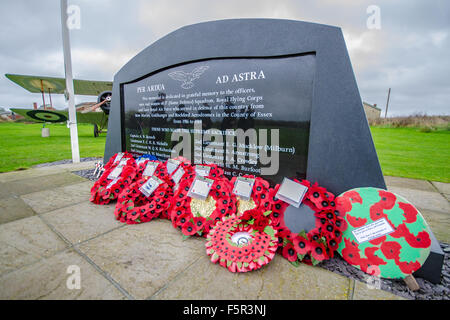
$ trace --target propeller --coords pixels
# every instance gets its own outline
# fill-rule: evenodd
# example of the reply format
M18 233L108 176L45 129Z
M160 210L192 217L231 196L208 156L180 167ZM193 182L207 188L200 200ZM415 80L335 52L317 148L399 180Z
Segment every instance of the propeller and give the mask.
M82 110L81 113L86 113L94 111L96 109L106 103L111 101L111 96L107 96L104 100L92 106Z

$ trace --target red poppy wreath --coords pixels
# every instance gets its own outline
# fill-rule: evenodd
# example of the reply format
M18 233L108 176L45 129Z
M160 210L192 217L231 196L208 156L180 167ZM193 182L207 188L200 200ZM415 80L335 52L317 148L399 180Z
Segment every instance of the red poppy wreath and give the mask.
M294 181L303 185L308 188L302 202L314 211L315 219L315 228L307 232L303 230L299 233L292 232L286 225L284 219L284 212L289 205L274 197L280 187L278 184L271 192L272 206L273 210L271 215L278 214L275 219L279 220L277 227L278 233L278 242L279 250L283 256L296 266L301 262L312 265L315 265L334 256L334 252L338 249L338 245L342 240L342 233L347 227L346 221L341 217L336 209L335 196L322 187L319 187L317 183L313 184L306 180L299 181L293 178Z
M168 174L169 179L174 192L178 189L182 181L193 179L195 176L195 172L194 168L190 163L190 162L179 160L181 161L178 167L170 174ZM168 161L166 161L165 166L167 172L167 165Z
M259 269L273 259L277 249L277 243L276 230L270 226L266 226L263 231L257 230L251 225L242 220L234 215L222 218L210 231L207 236L206 251L208 255L213 263L218 263L232 272L246 272Z
M241 197L238 197L237 210L239 218L243 215L245 215L244 220L249 220L255 215L259 216L260 214L265 212L271 209L271 202L269 198L269 182L259 177L256 177L252 175L243 175L242 178L251 179L255 179L251 190L250 198L246 200ZM236 182L237 178L233 177L231 181L234 187Z
M125 157L121 159L118 163L114 163L109 169L105 170L101 177L96 181L91 189L91 196L90 201L94 203L103 205L107 204L113 200L118 198L119 194L133 181L136 175L136 163L134 158Z
M144 168L140 168L143 175L135 182L131 184L120 193L116 207L114 212L116 219L124 223L130 224L134 224L147 222L159 217L168 219L167 210L169 209L173 194L173 183L170 179L165 164L158 161L146 160ZM152 177L157 184L150 194L146 195L142 189L147 182ZM155 169L151 171L152 176L144 175L147 171L146 168L153 168L153 165ZM141 162L140 166L144 166Z
M231 214L236 212L236 198L232 193L232 185L226 177L218 177L214 178L210 175L205 177L214 180L214 181L205 200L196 199L187 195L195 178L194 176L181 181L177 190L174 195L170 212L170 216L173 226L181 229L184 236L189 236L196 235L205 237L212 226L224 216ZM210 172L215 172L212 168Z
M111 157L107 163L104 166L105 171L111 169L109 168L114 167L118 165L120 161L120 160L125 159L133 158L132 154L126 151L125 152L121 152L117 153Z

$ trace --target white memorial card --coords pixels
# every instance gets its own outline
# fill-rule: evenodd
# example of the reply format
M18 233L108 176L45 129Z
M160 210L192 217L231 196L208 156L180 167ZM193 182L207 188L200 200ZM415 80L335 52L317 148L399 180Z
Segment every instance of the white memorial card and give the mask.
M175 172L172 177L172 179L175 183L175 184L179 185L178 184L185 172L183 168L180 166Z
M107 178L108 179L116 179L120 176L121 172L122 174L123 166L118 166L114 168L110 173Z
M136 160L136 164L139 165L147 160L149 160L147 159L149 158L141 157Z
M255 182L255 179L240 177L238 177L235 182L233 190L233 193L240 198L244 200L249 201L252 193L252 189Z
M284 178L282 183L275 197L297 208L299 208L304 196L308 189L307 187L287 178Z
M156 189L162 182L160 179L155 176L153 176L145 182L139 189L146 197L149 197Z
M124 154L121 152L117 154L114 160L114 164L118 162L123 158Z
M196 165L195 169L196 175L203 176L208 176L210 172L211 168L211 167L208 166Z
M129 159L130 158L124 158L123 160L122 158L117 166L119 167L120 166L122 167L126 165Z
M368 241L381 237L395 231L385 218L381 218L371 223L353 230L352 232L358 243L362 243Z
M196 176L192 184L188 193L188 196L198 199L202 200L206 200L208 196L210 190L214 182L214 180L199 176Z
M116 178L107 185L106 189L110 189L116 182L117 184L118 178Z
M167 170L170 176L176 169L177 169L181 162L179 160L169 159L166 164Z
M144 170L142 175L145 177L151 177L154 173L156 170L158 166L158 164L159 163L150 161L146 164L146 168Z

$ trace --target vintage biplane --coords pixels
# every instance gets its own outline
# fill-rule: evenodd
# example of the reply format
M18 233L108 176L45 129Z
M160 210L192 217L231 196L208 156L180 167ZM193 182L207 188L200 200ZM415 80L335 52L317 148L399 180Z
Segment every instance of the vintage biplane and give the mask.
M65 78L46 77L11 74L4 74L7 78L32 93L42 93L43 109L28 109L10 108L13 112L23 116L30 121L43 123L48 122L67 122L68 118L68 112L67 108L63 110L57 110L53 108L51 94L66 94ZM111 98L112 82L102 81L78 80L74 79L74 95L81 95L97 96L97 102L93 105L77 108L76 117L78 123L90 123L94 125L94 136L96 137L102 132L106 131L108 123L108 118ZM45 101L45 94L48 94L50 107L47 107Z

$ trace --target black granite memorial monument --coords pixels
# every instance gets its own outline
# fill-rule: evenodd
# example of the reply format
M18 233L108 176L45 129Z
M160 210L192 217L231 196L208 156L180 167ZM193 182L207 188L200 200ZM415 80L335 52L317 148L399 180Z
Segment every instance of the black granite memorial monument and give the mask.
M280 183L283 177L296 177L318 182L336 195L355 187L370 187L386 188L341 29L337 27L297 21L265 19L234 19L208 22L187 26L170 33L149 46L129 61L114 77L112 98L104 162L116 153L124 150L137 154L151 154L164 161L177 153L189 158L195 164L212 162L221 165L229 177L247 173L261 176L273 184ZM299 219L293 219L293 224L298 224Z

